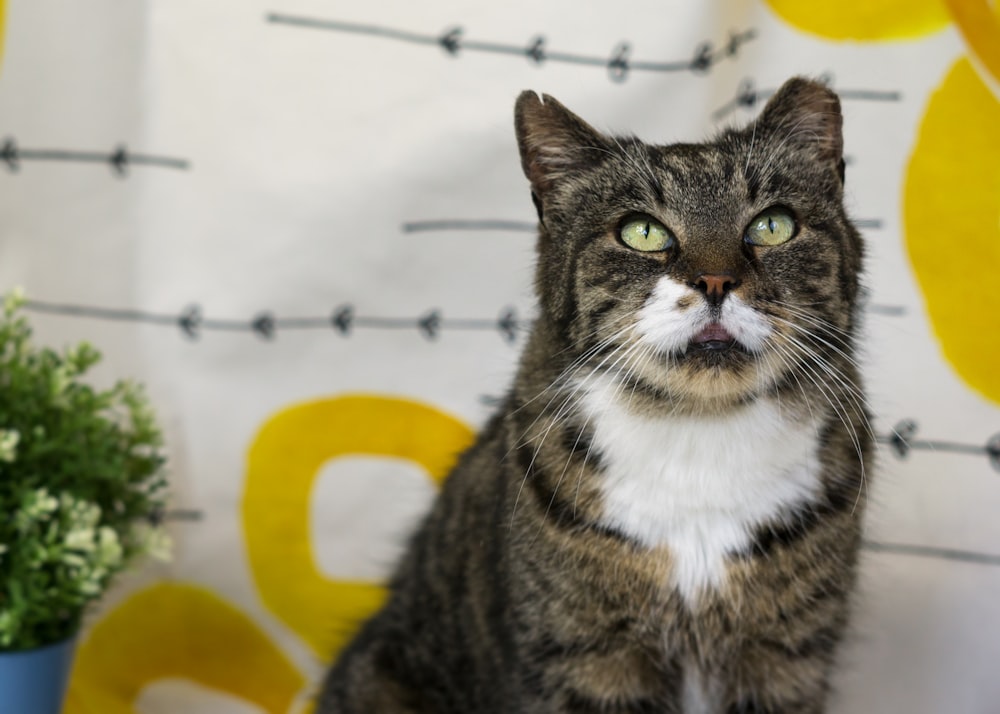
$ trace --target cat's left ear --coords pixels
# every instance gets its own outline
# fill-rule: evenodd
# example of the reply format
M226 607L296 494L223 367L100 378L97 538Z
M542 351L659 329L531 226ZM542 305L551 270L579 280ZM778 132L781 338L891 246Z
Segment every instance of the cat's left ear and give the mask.
M561 180L577 171L600 162L608 154L608 139L549 95L538 96L535 92L525 91L519 96L515 106L515 128L524 173L529 180L536 199L543 199L548 191Z
M810 152L816 160L833 164L843 180L843 139L842 130L843 120L838 96L824 84L800 77L794 77L786 82L768 102L756 123L758 134L762 130L770 134L774 142L806 150Z

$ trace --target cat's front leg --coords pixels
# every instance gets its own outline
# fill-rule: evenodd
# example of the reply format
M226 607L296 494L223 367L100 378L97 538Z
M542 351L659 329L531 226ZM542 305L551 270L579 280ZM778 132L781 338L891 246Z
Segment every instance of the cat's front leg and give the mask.
M521 661L520 693L522 706L516 710L521 714L685 714L680 702L682 683L682 668L654 656L649 652L632 644L607 642L598 639L591 642L559 643L546 636Z
M744 674L739 685L733 688L734 694L724 712L728 714L822 714L826 712L830 689L829 679L833 664L833 648L836 638L831 642L827 632L818 632L811 641L803 641L794 646L769 642L754 646L745 656Z
M328 675L318 698L315 711L320 714L431 714L428 710L420 706L416 692L410 691L393 678L375 666L371 650L359 653L352 653L351 657Z
M733 704L726 710L724 714L822 714L826 713L825 696L818 699L811 698L767 705L761 704L754 699L744 699Z

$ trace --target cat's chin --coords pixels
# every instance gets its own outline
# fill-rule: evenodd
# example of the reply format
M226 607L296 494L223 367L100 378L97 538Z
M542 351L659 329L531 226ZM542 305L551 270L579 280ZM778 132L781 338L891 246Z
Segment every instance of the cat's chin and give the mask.
M707 358L719 361L736 358L737 355L752 357L748 349L734 338L727 340L710 340L698 342L692 341L679 357L683 358L689 356L702 355Z
M689 365L694 368L737 370L748 367L756 361L756 356L735 338L723 339L693 340L683 349L671 355L671 360L677 365Z
M709 401L741 401L757 391L758 385L755 366L756 358L736 341L719 345L707 343L689 347L679 358L675 359L675 369L682 372L686 396Z
M690 344L685 349L659 355L645 360L633 370L632 378L648 386L674 409L686 405L701 414L706 410L723 409L752 400L758 395L767 392L775 376L769 372L769 363L758 354L752 352L738 341L704 340L697 344Z

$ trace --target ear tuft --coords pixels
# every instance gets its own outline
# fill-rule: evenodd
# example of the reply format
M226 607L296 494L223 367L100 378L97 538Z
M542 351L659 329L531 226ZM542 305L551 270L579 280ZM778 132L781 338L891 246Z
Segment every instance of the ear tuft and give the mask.
M531 183L534 192L542 197L564 176L600 160L601 151L607 148L607 140L598 132L552 97L546 94L540 97L533 91L525 91L520 94L515 105L515 129L520 152L523 171Z
M824 84L801 77L794 77L786 82L767 103L756 123L757 129L769 132L775 141L812 151L818 160L829 161L839 165L843 158L842 115L838 96Z

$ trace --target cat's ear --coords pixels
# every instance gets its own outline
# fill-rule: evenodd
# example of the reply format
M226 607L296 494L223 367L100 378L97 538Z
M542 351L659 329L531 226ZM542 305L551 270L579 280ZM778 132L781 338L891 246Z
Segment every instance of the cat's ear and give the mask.
M842 171L843 152L842 115L838 96L824 84L801 77L794 77L786 82L768 102L756 123L757 131L766 130L774 142L809 150L819 161L829 161Z
M523 171L531 183L533 192L539 198L543 198L550 188L562 178L599 162L608 150L607 140L604 136L547 94L540 97L533 91L525 91L518 97L515 107L515 127Z

